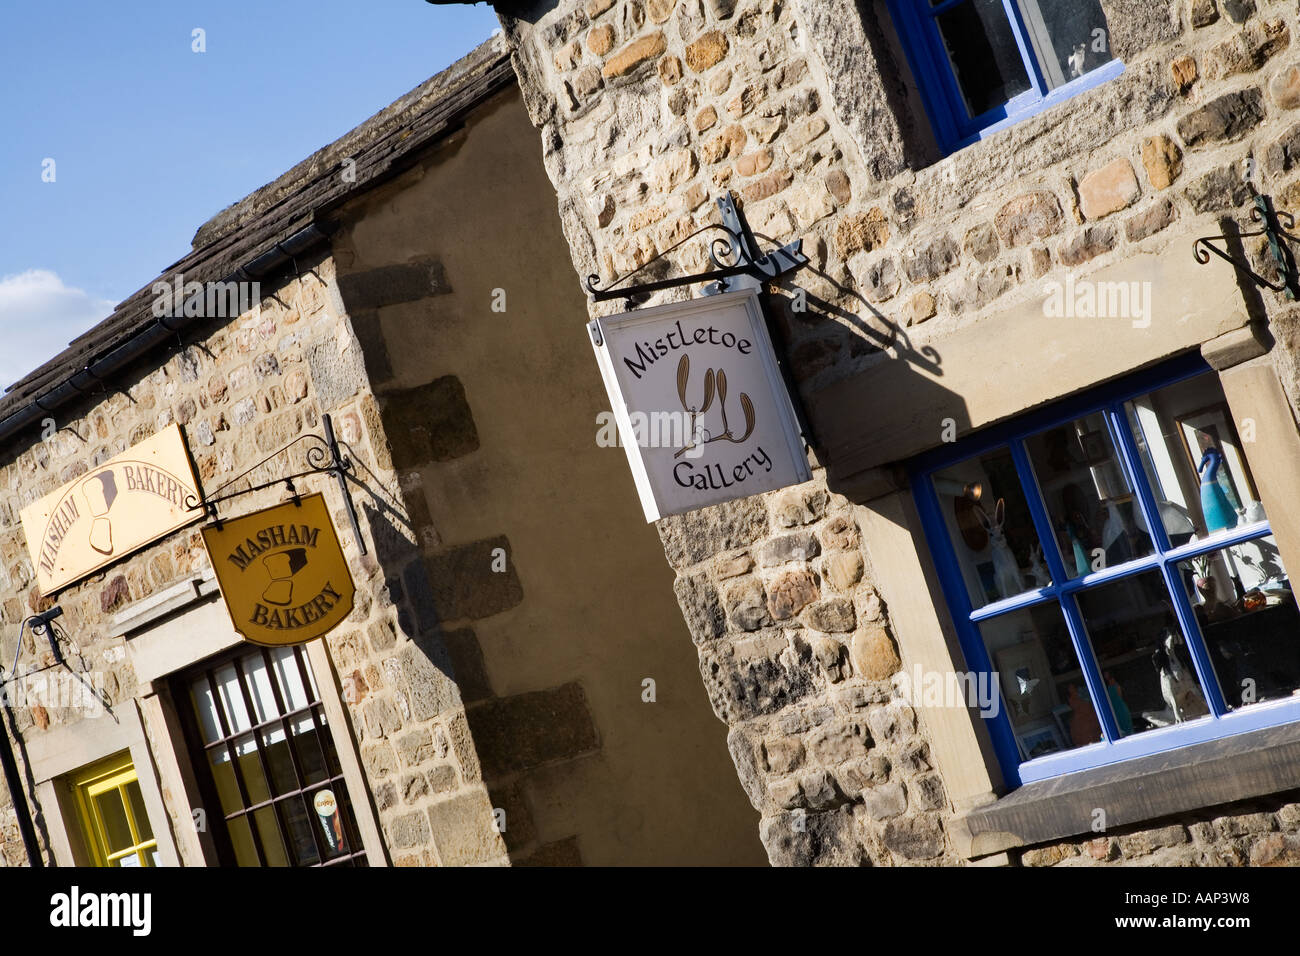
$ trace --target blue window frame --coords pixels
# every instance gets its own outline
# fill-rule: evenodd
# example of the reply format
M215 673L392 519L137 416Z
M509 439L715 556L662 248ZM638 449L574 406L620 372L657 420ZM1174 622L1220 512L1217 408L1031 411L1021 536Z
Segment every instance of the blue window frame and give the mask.
M1111 54L1108 27L1099 0L888 0L888 5L940 145L945 152L954 151L1119 75L1124 65Z
M1198 356L1189 356L976 434L922 456L910 464L915 500L969 669L1001 694L989 730L1006 778L1013 786L1300 719L1300 614L1219 381Z

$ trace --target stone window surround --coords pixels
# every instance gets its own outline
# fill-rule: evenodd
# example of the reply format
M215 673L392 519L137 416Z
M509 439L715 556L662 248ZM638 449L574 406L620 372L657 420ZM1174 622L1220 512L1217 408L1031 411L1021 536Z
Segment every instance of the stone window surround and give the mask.
M949 824L954 846L968 860L1090 831L1093 807L1106 807L1109 828L1300 787L1300 724L1282 725L1026 785L1008 793L983 720L963 707L928 707L921 713L956 814ZM909 489L899 487L857 506L859 520L871 550L892 555L875 570L895 627L904 671L941 672L964 670L963 657ZM1300 488L1300 432L1267 351L1266 336L1249 324L1203 343L1200 351L1217 375L1235 419L1254 418L1257 446L1269 452L1251 459L1261 497L1274 519L1273 532L1287 567L1300 567L1300 518L1282 507Z
M150 752L137 702L133 698L117 706L113 713L67 725L56 726L25 741L27 771L35 782L35 795L45 823L54 860L60 866L90 866L91 858L81 833L73 789L66 777L81 768L125 750L129 752L136 772L150 825L156 839L162 866L178 866L179 858L161 793L159 776Z
M140 683L137 697L131 700L121 729L109 717L56 728L28 743L31 771L38 782L47 765L57 768L46 776L53 777L130 747L165 866L178 866L181 859L217 866L218 858L210 833L183 826L173 834L169 819L160 794L163 788L186 808L204 805L167 677L242 642L230 626L210 566L197 574L122 609L110 622L110 634L127 636L127 648ZM338 679L322 638L306 644L306 655L317 685L352 803L355 818L370 867L387 866L387 853L340 693ZM49 818L51 838L59 862L76 859L62 821L77 819L66 794L56 781L48 780L36 789L42 806L58 806L60 811ZM75 765L60 770L72 757L54 760L41 756L47 746L56 746L51 755L77 754ZM144 731L146 723L155 746L152 753ZM58 734L58 743L44 744L44 737Z

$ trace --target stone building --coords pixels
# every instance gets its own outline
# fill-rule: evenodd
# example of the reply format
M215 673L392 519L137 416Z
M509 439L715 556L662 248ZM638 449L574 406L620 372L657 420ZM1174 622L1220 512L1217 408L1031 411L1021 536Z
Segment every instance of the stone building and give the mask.
M658 539L620 489L622 455L591 442L605 396L582 343L582 295L571 279L554 202L505 48L499 37L198 229L192 251L157 279L170 286L233 280L260 291L247 308L225 316L158 315L152 281L94 329L8 392L0 408L2 646L12 705L11 735L40 854L49 862L166 865L364 863L368 865L763 863L756 824L699 685L689 633L676 607ZM196 512L180 528L45 596L39 591L19 512L119 455L178 425L205 497L250 469L227 493L271 482L271 487L219 503L218 517L229 520L287 498L281 477L307 470L304 454L328 414L352 466L350 487L366 552L353 535L337 485L329 476L297 478L297 493L324 493L357 590L349 617L321 640L268 650L242 642L220 597ZM26 862L12 794L5 794L3 857L10 865ZM61 667L44 637L21 622L56 605ZM337 845L315 824L327 789L339 807ZM111 500L106 514L116 536L130 531Z
M1300 198L1293 144L1300 135L1300 70L1292 5L1268 0L1104 0L1066 4L930 4L909 0L502 0L498 5L578 274L606 285L642 266L677 276L704 268L703 240L672 247L719 214L710 199L732 191L756 233L778 244L801 238L811 264L766 289L767 313L806 415L815 479L806 485L658 522L705 683L774 864L1276 864L1300 861L1294 642L1300 627L1284 569L1300 561L1300 528L1287 504L1300 488L1300 324L1294 303L1219 257L1193 258L1193 240L1247 229L1255 190L1290 210ZM1218 243L1238 263L1280 284L1263 237ZM1230 501L1231 517L1210 521L1209 485ZM1214 532L1246 541L1189 557ZM1228 464L1199 468L1211 445ZM680 288L637 305L697 294Z
M270 294L249 314L172 331L147 320L148 290L8 395L1 409L6 656L21 621L49 604L35 590L16 511L173 421L181 424L207 492L332 414L367 483L357 497L368 554L360 553L332 484L322 483L359 584L352 619L305 653L367 857L399 863L755 862L789 865L1282 865L1300 861L1300 621L1285 569L1300 565L1300 523L1285 503L1300 489L1300 311L1280 289L1295 278L1248 217L1259 193L1285 211L1300 201L1300 56L1281 0L1084 0L1070 5L874 0L498 0L505 42L484 49L200 229L192 255L167 271L218 280L242 265ZM592 443L594 414L606 407L581 321L622 311L620 302L582 305L580 279L673 278L708 268L707 234L729 192L766 248L801 239L808 265L763 288L764 310L802 415L812 481L659 520L650 540L621 453ZM230 861L236 840L194 828L192 810L212 804L184 697L236 644L191 526L56 595L68 641L130 717L118 724L16 706L17 746L48 853L72 860L80 768L128 749L155 829L168 828L173 862ZM157 346L109 375L103 357L134 333ZM637 300L644 308L701 294L683 286ZM1193 253L1196 239L1213 236L1228 259ZM8 809L5 857L23 858ZM40 440L47 413L64 429ZM40 661L39 636L18 659Z

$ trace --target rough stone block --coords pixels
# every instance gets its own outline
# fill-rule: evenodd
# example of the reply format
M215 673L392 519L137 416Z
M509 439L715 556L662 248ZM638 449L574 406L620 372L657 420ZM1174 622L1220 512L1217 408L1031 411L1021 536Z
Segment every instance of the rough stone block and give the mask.
M697 644L720 637L725 633L726 619L718 593L705 572L678 577L674 583L674 590L693 640Z
M486 701L469 709L466 716L483 770L484 778L489 781L553 761L575 757L599 748L599 741L582 688L577 682L572 682L555 688Z
M486 618L518 605L524 598L507 537L499 536L453 547L427 558L428 576L438 617L443 621ZM503 560L498 550L505 552Z
M479 440L472 413L467 401L463 385L456 376L443 376L427 384L413 388L389 391L382 396L382 420L394 467L401 470L432 462L451 460L478 450Z
M1252 131L1264 121L1264 111L1260 89L1252 87L1221 95L1183 117L1177 124L1178 134L1188 148L1235 140Z
M1119 158L1087 174L1080 182L1078 187L1081 210L1086 218L1092 220L1099 219L1133 205L1141 195L1141 189L1131 164L1127 159Z
M337 277L338 289L349 312L356 310L375 309L390 305L416 301L431 296L449 294L452 290L441 261L429 257L406 263L379 267L362 272L342 273Z
M441 863L445 866L463 866L485 862L499 855L505 849L502 840L494 825L493 808L484 790L477 789L431 805L427 812L429 829Z

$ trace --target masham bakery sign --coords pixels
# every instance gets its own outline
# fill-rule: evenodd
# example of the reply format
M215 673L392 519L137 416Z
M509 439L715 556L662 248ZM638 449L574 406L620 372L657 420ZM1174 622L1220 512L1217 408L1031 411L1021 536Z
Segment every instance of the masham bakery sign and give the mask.
M619 431L648 521L807 481L811 475L791 403L780 374L755 291L744 290L595 319L591 322L592 339Z

